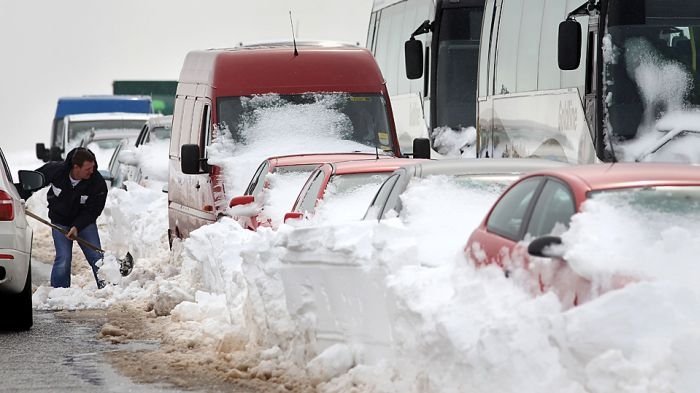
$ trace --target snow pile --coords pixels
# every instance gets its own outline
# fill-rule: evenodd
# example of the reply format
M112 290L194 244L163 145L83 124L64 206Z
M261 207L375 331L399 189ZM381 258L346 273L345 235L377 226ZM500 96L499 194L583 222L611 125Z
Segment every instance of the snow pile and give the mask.
M137 166L141 172L141 182L145 185L157 189L162 189L162 186L168 183L169 165L169 140L153 139L148 143L140 145L136 148L135 155Z
M274 173L268 175L265 180L269 182L269 188L264 188L262 192L263 205L262 218L270 220L273 228L276 228L282 223L284 215L292 210L295 201L299 193L309 176L310 172L296 172Z
M634 275L626 287L565 311L553 292L534 297L495 267L476 269L462 254L467 238L497 196L497 190L463 187L452 178L436 176L413 183L402 198L403 208L396 218L379 221L352 221L344 224L295 227L282 224L276 232L266 228L251 233L228 217L194 231L185 242L175 241L171 255L167 241L167 194L130 183L128 190L110 190L106 208L98 223L109 265L128 250L135 256L133 273L98 291L86 262L76 261L71 289L50 289L47 279L37 279L33 302L37 309L103 308L121 302L140 304L168 321L163 340L231 360L231 377L307 381L320 391L433 392L694 392L700 383L699 295L694 279L698 274L698 207L676 213L666 204L656 209L611 198L593 199L573 221L570 230L562 235L568 264L585 276L603 281L615 275ZM261 160L270 154L269 145L233 147L232 140L221 139L210 152L223 164L240 170L250 163L249 174L231 169L229 180L243 188ZM52 245L46 227L32 221L35 232L34 266L42 265L39 256L51 255ZM296 111L288 110L285 117L270 107L271 128L294 122ZM45 190L28 200L30 208L45 216ZM287 146L287 140L279 136L277 146Z
M471 158L476 157L476 145L477 133L474 127L461 128L456 130L450 127L437 127L432 132L432 141L433 149L445 157L464 157Z

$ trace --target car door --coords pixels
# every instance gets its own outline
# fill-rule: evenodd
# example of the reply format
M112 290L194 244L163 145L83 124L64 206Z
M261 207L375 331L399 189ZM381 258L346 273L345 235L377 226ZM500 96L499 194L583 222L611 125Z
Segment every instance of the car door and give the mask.
M517 265L523 264L526 256L521 250L516 250L516 245L523 237L526 223L537 195L540 191L545 180L543 176L535 176L523 180L515 184L505 192L492 208L484 223L474 231L468 242L468 253L474 262L478 265L495 263L504 268L507 273Z
M533 240L542 236L554 235L558 236L568 229L572 217L576 212L576 206L573 192L565 182L550 177L546 181L539 194L526 227L525 238ZM564 260L557 258L529 258L528 270L539 285L539 292L553 291L557 294L565 307L577 304L578 298L577 294L589 287L587 280L579 276L568 266Z

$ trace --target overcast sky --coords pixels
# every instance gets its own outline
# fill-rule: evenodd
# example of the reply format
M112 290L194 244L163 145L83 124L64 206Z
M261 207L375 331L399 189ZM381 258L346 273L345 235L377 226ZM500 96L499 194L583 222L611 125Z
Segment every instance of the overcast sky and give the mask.
M0 64L0 112L2 140L1 146L5 152L34 148L36 142L49 142L51 124L58 97L88 94L110 94L113 79L177 79L185 56L189 50L233 46L239 43L267 40L291 39L289 13L291 9L298 40L329 39L364 44L372 0L260 0L254 1L220 0L179 1L165 0L63 0L59 1L0 1L0 32L3 54Z

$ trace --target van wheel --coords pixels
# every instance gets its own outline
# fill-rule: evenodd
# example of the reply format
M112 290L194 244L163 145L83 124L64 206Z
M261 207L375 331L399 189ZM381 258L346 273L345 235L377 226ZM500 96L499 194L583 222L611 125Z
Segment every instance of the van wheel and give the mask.
M4 322L0 323L1 328L15 330L29 330L33 324L32 294L31 273L31 263L30 263L25 285L22 292L18 294L9 295L5 295L0 298L0 312L7 316L3 317Z

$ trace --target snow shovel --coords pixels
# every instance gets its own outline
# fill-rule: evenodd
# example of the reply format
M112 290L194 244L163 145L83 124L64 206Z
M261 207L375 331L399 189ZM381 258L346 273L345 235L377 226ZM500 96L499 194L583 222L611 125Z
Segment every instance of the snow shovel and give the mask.
M120 266L120 273L123 277L129 275L133 268L133 257L128 251L126 255L123 259L118 259ZM29 216L50 227L59 231L65 235L67 235L68 231L44 219L28 210L25 209L25 213ZM93 244L77 236L73 239L79 243L95 251L101 253L104 257L105 251Z

